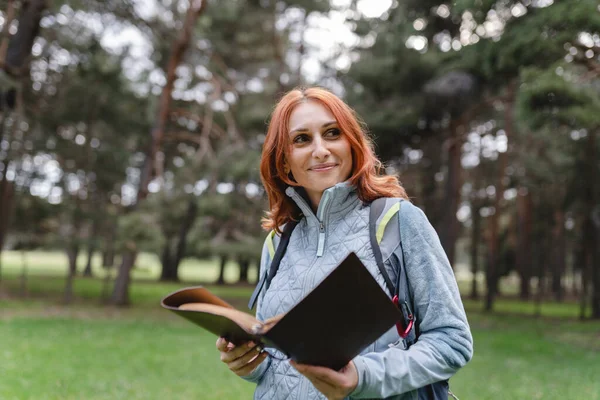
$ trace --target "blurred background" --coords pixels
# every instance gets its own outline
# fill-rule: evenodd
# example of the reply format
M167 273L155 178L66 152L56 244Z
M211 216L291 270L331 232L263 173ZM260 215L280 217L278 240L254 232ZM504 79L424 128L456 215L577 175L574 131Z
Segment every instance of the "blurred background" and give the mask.
M451 388L460 399L600 399L600 19L598 0L229 0L0 0L0 399L248 399L254 387L232 375L218 359L213 336L159 308L160 299L173 290L201 283L242 310L252 291L265 233L259 225L267 204L257 169L269 115L280 95L299 85L322 85L339 95L363 117L389 174L398 174L414 204L422 208L436 229L455 271L475 338L475 359L451 380Z

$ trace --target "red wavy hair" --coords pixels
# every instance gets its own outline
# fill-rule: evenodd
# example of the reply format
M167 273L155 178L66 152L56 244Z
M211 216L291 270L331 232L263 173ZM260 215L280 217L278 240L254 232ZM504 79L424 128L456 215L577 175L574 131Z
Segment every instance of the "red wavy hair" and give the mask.
M335 118L341 131L350 142L353 164L350 183L356 187L358 197L364 202L368 203L380 197L391 197L408 198L397 177L382 175L382 164L374 153L372 141L367 134L365 125L351 108L334 94L320 87L294 88L283 96L274 108L269 125L261 156L260 169L261 178L267 193L270 208L262 222L262 227L267 230L275 230L280 233L280 227L287 222L298 217L300 211L296 204L285 193L286 186L300 186L284 172L285 159L291 145L289 135L289 122L290 116L295 107L302 102L315 101L327 108Z

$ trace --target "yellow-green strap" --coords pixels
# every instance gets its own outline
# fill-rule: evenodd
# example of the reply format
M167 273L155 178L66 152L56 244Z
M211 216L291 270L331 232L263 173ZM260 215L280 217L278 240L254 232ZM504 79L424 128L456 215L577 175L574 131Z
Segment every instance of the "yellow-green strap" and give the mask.
M400 207L400 202L397 202L386 212L381 221L377 229L376 236L377 243L380 244L383 238L384 232L387 225L387 224L394 215L399 211Z
M272 260L273 260L275 252L275 250L273 242L273 238L276 232L274 231L276 230L272 230L268 235L266 241L267 241L267 245L271 261Z

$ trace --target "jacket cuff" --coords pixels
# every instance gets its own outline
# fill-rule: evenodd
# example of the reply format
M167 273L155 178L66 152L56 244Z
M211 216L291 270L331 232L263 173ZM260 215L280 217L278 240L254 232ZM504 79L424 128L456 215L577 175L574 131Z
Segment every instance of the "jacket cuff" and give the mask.
M249 382L253 383L258 384L266 372L269 367L271 363L271 357L267 355L267 358L260 364L249 374L241 377L243 379Z
M364 393L368 386L368 368L364 359L362 356L358 356L353 359L353 361L357 371L358 378L358 382L356 387L349 397L352 399L357 399L362 397L360 396Z

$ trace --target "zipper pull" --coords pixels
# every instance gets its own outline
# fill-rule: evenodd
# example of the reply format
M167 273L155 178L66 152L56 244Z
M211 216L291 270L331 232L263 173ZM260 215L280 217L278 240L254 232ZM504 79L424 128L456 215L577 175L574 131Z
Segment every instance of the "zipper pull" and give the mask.
M325 226L323 222L319 222L319 231L318 240L317 257L321 257L322 256L324 251L325 231Z

